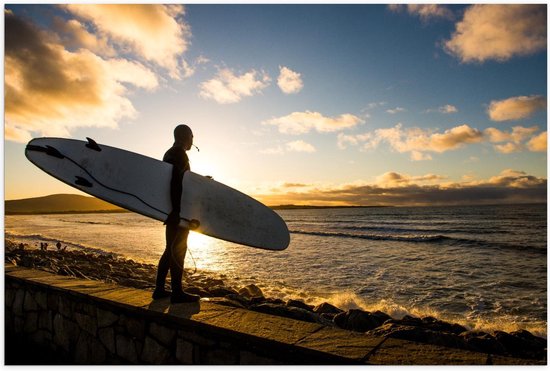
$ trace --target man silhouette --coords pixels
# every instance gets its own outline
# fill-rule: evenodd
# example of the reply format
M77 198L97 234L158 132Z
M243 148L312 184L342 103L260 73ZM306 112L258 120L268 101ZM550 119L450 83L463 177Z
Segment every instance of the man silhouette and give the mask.
M156 287L153 293L153 299L157 299L170 296L172 303L183 303L196 302L201 299L199 296L185 293L182 288L183 266L187 248L187 241L189 229L179 226L180 201L182 193L182 181L184 173L190 169L189 161L186 151L190 150L193 143L193 134L190 128L186 125L178 125L174 130L174 145L164 154L163 161L173 165L170 186L170 193L172 209L165 222L166 228L166 247L164 252L159 261L156 282ZM168 272L170 270L172 291L171 293L165 289L165 283Z

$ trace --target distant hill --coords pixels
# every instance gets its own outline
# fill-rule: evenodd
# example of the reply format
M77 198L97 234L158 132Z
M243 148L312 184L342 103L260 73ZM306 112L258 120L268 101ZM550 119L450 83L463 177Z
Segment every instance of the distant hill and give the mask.
M122 212L126 210L97 198L71 194L56 194L47 196L16 200L11 200L5 201L5 215L22 214L36 214L59 213L97 212Z

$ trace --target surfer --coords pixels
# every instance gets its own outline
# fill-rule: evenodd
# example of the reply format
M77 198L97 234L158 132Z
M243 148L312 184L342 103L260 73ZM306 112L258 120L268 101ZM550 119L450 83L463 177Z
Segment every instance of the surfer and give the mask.
M172 303L183 303L196 302L200 300L200 296L185 293L182 288L183 267L187 248L187 239L190 230L179 226L180 201L182 192L182 181L184 173L190 169L189 161L186 151L190 150L193 143L193 134L190 128L186 125L178 125L174 130L174 145L164 154L163 161L173 165L170 187L170 194L172 206L172 210L165 221L166 229L166 247L164 252L159 261L156 282L156 287L153 293L153 299L157 299L170 296ZM172 292L165 290L165 283L168 272L170 270Z

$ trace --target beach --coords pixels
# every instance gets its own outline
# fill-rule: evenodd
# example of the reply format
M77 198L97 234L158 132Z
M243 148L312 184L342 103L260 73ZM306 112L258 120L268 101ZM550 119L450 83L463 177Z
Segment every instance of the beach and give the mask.
M200 295L202 301L211 301L219 304L252 310L309 322L319 323L366 334L407 340L486 353L541 360L546 358L546 339L536 336L525 330L507 332L498 330L487 332L470 330L459 324L446 322L430 316L416 317L407 315L402 318L394 318L381 311L370 312L358 309L344 310L326 301L315 306L296 299L285 300L266 296L256 284L228 285L223 274L218 274L196 270L186 270L184 277L184 288L187 292ZM114 283L125 286L153 291L157 267L153 264L141 263L114 255L63 249L50 244L45 249L6 239L5 261L12 264L42 270L61 275Z

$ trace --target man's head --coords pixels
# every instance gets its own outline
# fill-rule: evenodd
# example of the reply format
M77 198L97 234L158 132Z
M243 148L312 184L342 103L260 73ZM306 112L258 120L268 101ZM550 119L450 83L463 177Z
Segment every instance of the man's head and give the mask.
M193 143L193 135L192 130L186 125L182 124L177 126L174 130L174 139L176 143L184 147L185 150L190 150Z

